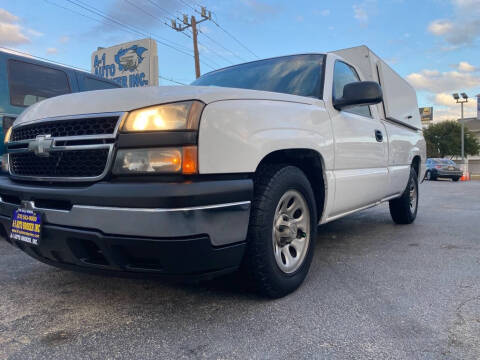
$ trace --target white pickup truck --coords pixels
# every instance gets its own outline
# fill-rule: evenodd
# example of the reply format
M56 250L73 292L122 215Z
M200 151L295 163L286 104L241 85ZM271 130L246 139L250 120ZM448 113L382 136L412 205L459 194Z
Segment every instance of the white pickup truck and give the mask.
M17 119L4 140L8 149L8 176L0 178L0 233L11 243L40 261L69 269L118 274L210 277L239 269L245 272L261 293L271 297L280 297L293 291L303 282L313 258L317 226L389 200L391 216L396 223L409 224L415 220L418 202L418 179L424 174L425 150L415 90L365 46L323 54L303 54L268 59L237 65L205 74L190 86L103 90L60 96L42 101L26 109Z

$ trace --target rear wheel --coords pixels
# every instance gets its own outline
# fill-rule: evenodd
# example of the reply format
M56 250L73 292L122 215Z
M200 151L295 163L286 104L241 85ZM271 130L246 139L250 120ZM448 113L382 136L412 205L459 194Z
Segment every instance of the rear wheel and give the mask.
M429 169L426 174L426 179L429 181L436 180L436 178Z
M458 182L460 178L458 177L456 177L452 179L454 182Z
M316 237L317 217L314 193L309 181L303 172L297 167L285 165L265 165L258 173L255 178L255 188L250 220L247 248L244 260L243 269L261 294L273 298L278 298L284 296L298 288L304 280L308 272L313 256Z
M395 223L400 224L408 224L412 223L415 219L417 214L418 204L418 178L415 170L411 167L409 180L406 188L404 192L401 197L394 199L389 202L390 213L392 218Z

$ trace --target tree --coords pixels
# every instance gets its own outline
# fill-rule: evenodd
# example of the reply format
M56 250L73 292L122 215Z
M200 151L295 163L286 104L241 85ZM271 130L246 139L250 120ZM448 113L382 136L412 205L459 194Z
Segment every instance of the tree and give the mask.
M461 156L461 124L455 121L446 121L435 124L431 124L426 130L425 128L423 132L427 145L427 157L438 157L442 158L446 156ZM478 140L473 133L470 132L466 126L465 129L465 140L464 149L465 155L477 155L480 151L480 145Z

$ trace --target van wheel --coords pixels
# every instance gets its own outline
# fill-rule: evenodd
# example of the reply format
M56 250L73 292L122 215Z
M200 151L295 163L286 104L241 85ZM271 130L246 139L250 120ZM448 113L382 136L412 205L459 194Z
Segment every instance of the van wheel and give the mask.
M254 199L252 205L246 250L243 267L244 271L254 284L260 294L273 298L283 297L297 289L304 280L308 272L313 256L316 237L317 219L315 199L313 191L309 181L303 172L297 167L285 165L266 165L258 171L255 177Z
M394 199L389 201L390 214L394 222L398 224L408 224L412 223L415 219L417 214L418 206L418 198L419 194L418 189L418 180L416 171L411 167L409 180L406 188L404 192L401 197Z

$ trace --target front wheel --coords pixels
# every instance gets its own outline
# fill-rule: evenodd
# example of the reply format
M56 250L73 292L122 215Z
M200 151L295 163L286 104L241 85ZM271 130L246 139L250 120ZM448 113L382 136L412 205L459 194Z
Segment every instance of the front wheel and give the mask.
M454 182L458 182L460 178L461 177L455 177L452 179Z
M317 217L314 193L308 179L302 171L297 167L285 165L265 165L255 177L255 187L250 220L246 251L243 268L261 294L273 298L278 298L286 295L297 289L304 280L308 272L313 256L316 237Z
M418 198L419 194L418 189L418 178L415 170L411 167L410 174L407 186L404 192L401 197L394 199L389 201L390 214L394 222L398 224L408 224L412 223L415 219L417 214L418 204Z

